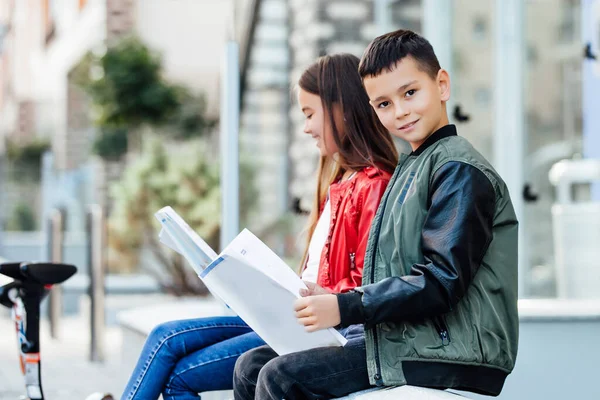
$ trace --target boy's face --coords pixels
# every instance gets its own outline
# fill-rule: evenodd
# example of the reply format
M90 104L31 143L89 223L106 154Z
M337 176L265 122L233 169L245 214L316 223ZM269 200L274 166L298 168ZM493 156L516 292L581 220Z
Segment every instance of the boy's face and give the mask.
M376 112L383 125L389 130L391 134L409 142L414 151L436 130L448 124L448 120L445 108L445 103L450 97L450 84L449 77L446 71L442 69L438 72L436 79L432 79L427 73L419 69L417 64L413 58L408 56L397 63L390 71L384 70L377 76L368 76L363 79L364 85L370 99L370 103Z

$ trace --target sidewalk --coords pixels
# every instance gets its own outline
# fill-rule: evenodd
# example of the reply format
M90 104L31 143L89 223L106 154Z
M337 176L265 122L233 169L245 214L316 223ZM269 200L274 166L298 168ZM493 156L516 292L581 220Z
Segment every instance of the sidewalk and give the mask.
M105 363L93 363L89 361L89 327L87 317L82 315L75 317L66 317L61 320L61 336L57 339L51 339L47 320L42 321L40 334L42 365L42 380L45 397L49 400L79 400L96 391L112 392L118 399L126 383L132 369L131 360L121 360L121 333L118 326L108 326L106 332ZM0 331L2 335L0 342L0 400L17 400L24 394L24 380L20 372L14 326L5 312L0 315Z

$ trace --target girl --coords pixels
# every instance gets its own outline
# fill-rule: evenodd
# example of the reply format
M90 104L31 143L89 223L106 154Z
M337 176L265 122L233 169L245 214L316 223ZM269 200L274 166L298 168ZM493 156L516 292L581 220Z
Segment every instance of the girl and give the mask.
M303 258L301 275L309 289L302 294L349 291L361 283L364 257L370 225L397 161L397 155L391 136L379 122L370 105L357 71L359 59L347 53L322 57L303 73L298 83L298 102L305 119L304 132L314 138L321 155L318 172L317 188L308 228L308 242ZM198 399L199 392L231 389L234 365L240 354L265 343L238 317L213 317L170 322L157 326L149 336L138 362L123 395L122 400L157 399L162 392L164 400L185 400Z

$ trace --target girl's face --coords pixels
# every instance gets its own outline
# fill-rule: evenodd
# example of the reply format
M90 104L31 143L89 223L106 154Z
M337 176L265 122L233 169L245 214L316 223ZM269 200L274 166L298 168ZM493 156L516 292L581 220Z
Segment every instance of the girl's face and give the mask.
M302 112L305 117L304 132L310 135L316 140L316 144L319 149L322 156L333 156L338 150L333 135L333 130L330 123L330 119L323 108L321 98L317 95L308 92L299 87L298 94L298 102ZM338 119L341 119L341 113L334 109L334 118L336 118L336 126L341 128L342 124L338 123Z

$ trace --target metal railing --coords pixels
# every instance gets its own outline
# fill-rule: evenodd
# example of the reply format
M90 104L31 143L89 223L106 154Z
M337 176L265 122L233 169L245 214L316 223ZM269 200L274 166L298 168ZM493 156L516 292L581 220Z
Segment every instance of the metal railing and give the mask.
M89 283L88 292L90 299L90 360L96 362L100 362L104 361L105 306L105 281L106 259L106 233L105 214L103 208L99 205L95 204L89 206L87 214L86 228L88 249Z
M248 73L253 47L253 43L255 36L256 28L259 20L259 16L262 0L252 0L252 4L250 6L247 25L241 34L235 36L239 37L241 42L240 47L240 54L239 77L240 87L239 104L240 110L244 107L243 100L245 92Z
M90 347L89 360L96 362L104 362L105 308L105 282L106 260L106 226L104 209L99 205L93 204L88 207L86 218L86 231L88 262L88 270L89 282L87 291L90 301ZM48 261L56 263L64 262L65 223L66 211L58 209L53 209L50 214L48 226ZM49 317L50 333L52 338L58 338L60 334L60 322L63 311L63 299L62 286L54 286L49 295Z
M63 210L55 209L50 213L48 228L49 229L48 256L48 261L55 263L59 263L63 262L64 252L64 237L65 213ZM60 330L60 318L62 314L63 306L62 286L56 285L51 290L49 296L49 319L50 333L52 338L58 338Z

